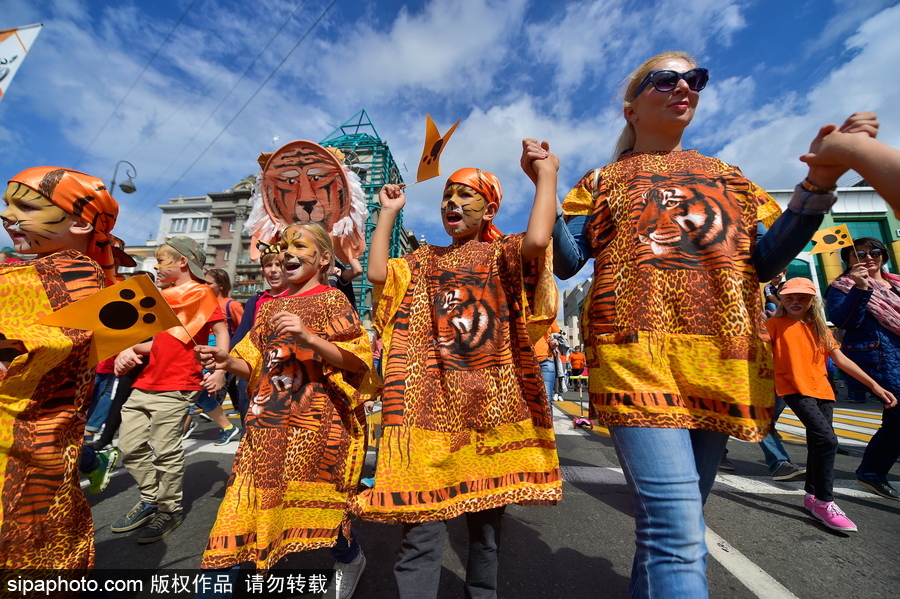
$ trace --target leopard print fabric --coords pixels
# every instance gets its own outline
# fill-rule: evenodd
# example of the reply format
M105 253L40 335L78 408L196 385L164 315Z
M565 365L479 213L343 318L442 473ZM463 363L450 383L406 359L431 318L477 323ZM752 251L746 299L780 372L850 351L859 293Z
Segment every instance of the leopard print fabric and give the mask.
M233 354L252 366L251 402L242 439L235 458L234 469L201 563L202 568L225 568L252 560L259 569L267 569L288 553L335 545L339 529L345 525L345 536L349 534L348 501L356 491L366 452L366 424L363 405L378 390L377 375L373 375L369 338L342 292L321 286L316 294L273 299L260 308L253 331L233 349ZM362 359L367 368L353 376L329 365L308 348L297 345L289 334L278 338L268 324L272 316L281 310L297 313L311 331Z
M2 512L0 516L0 568L84 569L94 567L94 540L91 512L79 483L79 464L85 424L85 414L91 395L95 369L88 367L91 339L90 331L37 325L35 321L45 315L91 295L103 287L104 276L97 264L77 251L65 251L41 259L0 265L0 302L4 308L0 331L7 339L18 339L24 343L28 353L15 357L6 373L0 373L0 474L2 478Z
M664 153L630 153L602 169L595 189L593 170L567 195L563 209L569 214L588 215L587 234L595 261L593 284L581 318L590 373L591 412L607 425L709 429L749 440L759 440L768 433L773 398L771 352L763 340L758 280L750 259L755 241L757 222L778 216L771 199L734 167L692 151Z
M375 487L359 497L358 508L364 518L386 522L414 522L448 519L465 512L477 511L514 503L554 503L561 497L561 481L549 405L532 343L532 334L539 337L555 318L557 291L549 270L550 256L523 264L520 256L521 234L486 243L475 241L445 248L426 246L403 258L389 261L389 274L378 304L375 326L382 330L386 357L381 440Z

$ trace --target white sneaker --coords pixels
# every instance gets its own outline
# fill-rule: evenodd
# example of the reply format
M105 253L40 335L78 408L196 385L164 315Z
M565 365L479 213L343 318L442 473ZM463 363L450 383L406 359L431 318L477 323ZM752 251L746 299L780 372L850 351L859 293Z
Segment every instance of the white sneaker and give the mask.
M335 572L335 580L336 594L338 599L350 599L354 593L359 581L360 576L366 565L366 559L361 548L359 555L350 563L335 562L334 566Z

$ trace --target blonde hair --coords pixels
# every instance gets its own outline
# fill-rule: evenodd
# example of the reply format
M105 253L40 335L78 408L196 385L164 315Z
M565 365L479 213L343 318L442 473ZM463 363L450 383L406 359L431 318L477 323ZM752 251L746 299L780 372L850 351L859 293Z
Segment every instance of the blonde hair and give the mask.
M822 300L817 296L813 295L811 304L800 321L810 324L816 337L818 344L818 348L822 350L827 354L834 348L833 339L825 319ZM786 316L786 310L784 306L784 297L774 313L773 318L776 317Z
M168 258L174 261L179 259L184 256L174 248L167 244L160 244L156 249L154 253L154 257L158 260L161 258Z
M282 251L286 250L287 246L284 240L287 236L287 232L292 229L305 228L312 236L315 242L317 248L320 252L328 254L329 258L329 263L326 268L322 269L319 274L319 282L326 285L328 284L328 276L335 266L335 256L331 237L325 228L321 223L309 221L304 221L287 226L281 236L280 246Z
M688 53L683 51L667 51L651 57L644 62L623 81L624 88L622 104L623 109L632 106L637 98L631 98L643 80L652 69L651 67L660 60L669 59L681 59L687 61L692 67L696 67L697 63L696 59ZM636 132L632 123L627 121L620 134L613 151L612 161L616 161L623 152L634 147L636 140Z

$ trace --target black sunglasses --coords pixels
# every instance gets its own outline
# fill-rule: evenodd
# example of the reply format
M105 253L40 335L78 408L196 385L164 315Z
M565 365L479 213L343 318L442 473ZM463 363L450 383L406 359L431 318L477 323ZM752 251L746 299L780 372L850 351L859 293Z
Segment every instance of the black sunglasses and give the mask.
M867 251L861 250L855 251L855 255L859 261L866 259L867 255L873 257L871 258L876 259L884 255L884 252L878 248L874 248Z
M649 72L643 80L637 89L632 95L629 101L633 101L651 82L655 89L661 92L669 92L675 89L681 79L684 79L690 90L699 92L704 89L709 79L709 74L707 69L703 68L695 68L683 73L679 73L673 70L654 70Z

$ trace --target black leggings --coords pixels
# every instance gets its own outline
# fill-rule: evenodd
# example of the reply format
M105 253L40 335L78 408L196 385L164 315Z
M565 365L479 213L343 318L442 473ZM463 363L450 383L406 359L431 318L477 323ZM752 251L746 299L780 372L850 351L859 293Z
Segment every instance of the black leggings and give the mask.
M807 429L807 443L808 451L805 490L821 501L833 501L834 467L838 441L832 425L833 409L834 401L827 401L797 394L792 394L784 397L786 403Z

